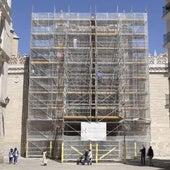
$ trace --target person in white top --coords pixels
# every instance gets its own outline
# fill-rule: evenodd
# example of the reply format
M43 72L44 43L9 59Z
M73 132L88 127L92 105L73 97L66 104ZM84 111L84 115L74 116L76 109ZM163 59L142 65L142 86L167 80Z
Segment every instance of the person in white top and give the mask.
M47 166L47 160L46 156L47 152L45 151L43 151L43 153L42 162L44 166Z
M9 163L10 165L13 161L13 149L11 148L8 155L9 157Z

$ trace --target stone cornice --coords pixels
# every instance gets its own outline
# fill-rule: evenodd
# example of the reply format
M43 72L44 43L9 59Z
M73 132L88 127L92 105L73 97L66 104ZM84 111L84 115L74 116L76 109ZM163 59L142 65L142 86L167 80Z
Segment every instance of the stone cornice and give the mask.
M25 71L29 71L26 69L28 69L28 65L25 65L27 58L28 57L20 57L19 55L17 56L12 56L9 61L8 64L9 62L8 69L8 73L11 74L21 74L25 72Z
M152 73L160 73L158 72L163 73L161 72L167 73L168 71L168 55L169 54L165 53L157 56L149 56L148 58L149 68L149 72ZM9 62L9 66L8 73L24 73L25 69L24 65L26 60L26 57L22 57L18 56L17 57L13 56L14 57L10 58Z
M8 65L13 65L24 64L26 60L26 57L20 57L19 55L17 56L13 56L10 58L8 63L10 64Z
M148 57L149 67L149 72L168 72L168 55L167 53L163 53L163 54L156 56L150 56Z
M25 72L24 64L22 65L9 65L8 68L8 74L20 74Z

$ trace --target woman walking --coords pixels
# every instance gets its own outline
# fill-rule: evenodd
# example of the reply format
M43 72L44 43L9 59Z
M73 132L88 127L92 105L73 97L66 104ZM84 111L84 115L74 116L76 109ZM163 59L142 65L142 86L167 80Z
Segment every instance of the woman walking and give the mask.
M9 159L9 164L13 163L13 149L11 148L8 155Z

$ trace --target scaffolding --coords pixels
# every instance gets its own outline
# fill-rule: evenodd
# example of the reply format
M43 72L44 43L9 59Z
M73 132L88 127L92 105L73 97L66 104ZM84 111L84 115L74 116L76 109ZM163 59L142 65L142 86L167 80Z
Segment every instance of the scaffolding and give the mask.
M59 13L32 13L31 46L31 51L29 69L30 69L29 84L29 96L27 130L27 141L26 156L31 157L41 156L43 150L48 150L49 155L58 159L62 159L62 154L64 151L64 160L73 160L77 159L77 153L90 145L100 144L98 151L99 157L105 160L111 160L118 158L122 159L123 152L121 148L126 141L127 147L127 157L134 157L134 143L138 148L143 144L149 144L150 140L149 98L148 75L149 75L147 58L148 48L147 13L73 13L60 11ZM105 122L107 140L95 142L93 141L81 141L81 122ZM115 154L102 156L103 152L109 152L114 146ZM62 152L62 142L66 144Z

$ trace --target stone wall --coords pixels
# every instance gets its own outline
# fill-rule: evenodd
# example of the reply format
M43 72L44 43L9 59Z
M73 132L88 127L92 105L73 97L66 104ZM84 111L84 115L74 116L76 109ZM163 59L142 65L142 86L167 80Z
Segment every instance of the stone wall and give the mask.
M14 148L17 147L20 152L20 156L25 154L26 128L27 110L28 96L28 59L17 60L11 59L8 72L7 94L10 100L7 106L6 105L6 110L4 119L5 125L5 136L3 137L3 141L0 145L3 150L3 156L7 157L10 148Z
M7 84L8 92L8 96L10 100L10 101L6 108L5 121L5 132L4 145L5 153L8 153L9 149L12 148L16 147L19 149L20 149L21 139L22 121L22 117L23 91L23 73L9 73L8 78L8 86Z
M150 105L151 125L151 144L153 147L155 154L156 157L166 156L170 156L170 122L169 109L165 107L167 105L169 101L168 99L169 95L168 96L169 91L168 78L167 74L168 72L168 60L167 53L166 53L159 56L151 57L149 59L150 68L149 66L150 75L149 73L150 89Z
M150 77L149 75L150 81L150 105L151 125L151 145L152 145L155 152L155 156L170 156L170 121L169 112L167 108L165 107L166 103L166 94L168 94L168 79L166 75L166 73L150 73Z

